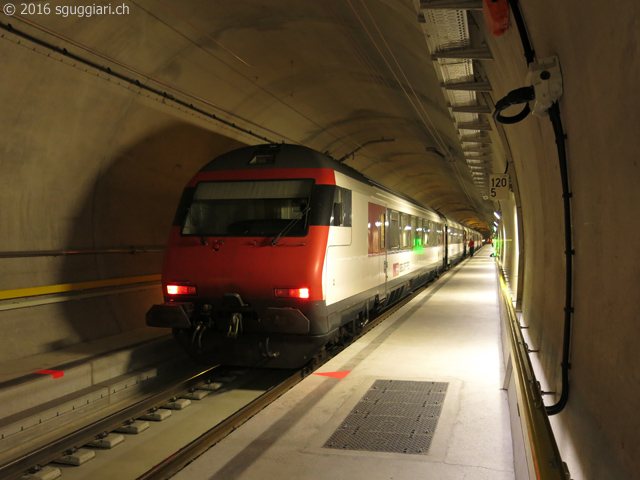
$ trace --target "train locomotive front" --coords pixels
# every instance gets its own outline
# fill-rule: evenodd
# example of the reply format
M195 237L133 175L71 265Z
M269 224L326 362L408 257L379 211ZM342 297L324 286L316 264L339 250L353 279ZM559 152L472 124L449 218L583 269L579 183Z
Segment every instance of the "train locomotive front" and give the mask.
M331 159L306 147L290 145L265 145L235 150L215 159L198 172L184 189L172 227L162 267L163 304L153 306L146 315L147 325L172 328L177 339L194 358L207 363L282 368L299 367L307 363L337 332L330 330L323 290L323 273L330 223L344 211L336 201L336 180Z

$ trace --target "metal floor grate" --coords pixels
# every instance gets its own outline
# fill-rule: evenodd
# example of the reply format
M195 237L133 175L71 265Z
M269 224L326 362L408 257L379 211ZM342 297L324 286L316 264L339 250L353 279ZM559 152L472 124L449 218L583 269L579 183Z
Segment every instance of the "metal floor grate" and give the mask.
M376 380L375 382L325 444L323 448L416 454L427 454L436 428L449 383L441 382L397 381L393 380Z

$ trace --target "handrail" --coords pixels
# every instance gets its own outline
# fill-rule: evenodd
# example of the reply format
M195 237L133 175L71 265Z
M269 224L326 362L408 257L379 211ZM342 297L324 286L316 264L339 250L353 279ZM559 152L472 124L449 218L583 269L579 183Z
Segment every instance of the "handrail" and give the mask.
M83 290L119 286L145 283L152 282L160 282L161 278L160 274L149 275L119 278L63 284L24 288L0 291L0 300L5 300L54 294L65 293Z
M523 338L520 325L513 307L512 301L501 264L497 259L497 269L499 273L501 290L507 330L510 342L511 359L516 386L517 398L521 423L525 440L525 448L530 479L545 480L570 480L569 472L566 464L562 461L543 401L539 382L536 379L534 370L529 357L528 346Z
M153 253L164 252L165 247L161 246L144 246L140 247L132 246L125 248L112 248L96 249L74 250L52 250L30 251L4 251L0 252L0 258L6 259L19 258L42 257L52 257L65 256L86 255L109 254L129 254L133 255L145 253Z

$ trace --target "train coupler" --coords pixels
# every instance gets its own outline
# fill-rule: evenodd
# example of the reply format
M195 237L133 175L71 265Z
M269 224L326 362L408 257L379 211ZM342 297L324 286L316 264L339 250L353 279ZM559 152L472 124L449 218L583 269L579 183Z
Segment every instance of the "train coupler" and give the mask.
M242 331L242 313L233 313L229 322L229 328L227 334L227 338L236 339Z
M260 348L262 357L267 358L277 358L280 354L280 352L271 352L269 348L269 337L266 337L264 345L264 350L262 342L260 342L259 347Z

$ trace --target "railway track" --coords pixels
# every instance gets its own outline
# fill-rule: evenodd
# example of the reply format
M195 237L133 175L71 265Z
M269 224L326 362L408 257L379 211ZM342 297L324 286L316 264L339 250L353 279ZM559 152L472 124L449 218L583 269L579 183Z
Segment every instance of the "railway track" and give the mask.
M322 352L306 367L298 371L239 369L223 367L205 368L169 385L165 386L98 419L19 457L0 465L0 478L6 479L53 480L61 476L64 480L87 478L98 479L161 479L168 478L291 388L349 345L344 344ZM417 290L364 325L350 341L355 341L378 325L424 290L425 286Z
M271 389L251 403L240 409L234 414L209 431L180 450L138 478L138 480L159 480L169 478L180 470L191 461L217 443L230 433L267 406L329 360L345 349L348 345L334 347L326 353L321 353L306 367L291 374L288 378ZM391 307L369 322L364 327L351 341L356 341L381 323L398 310L408 303L427 287L420 288L398 303Z

